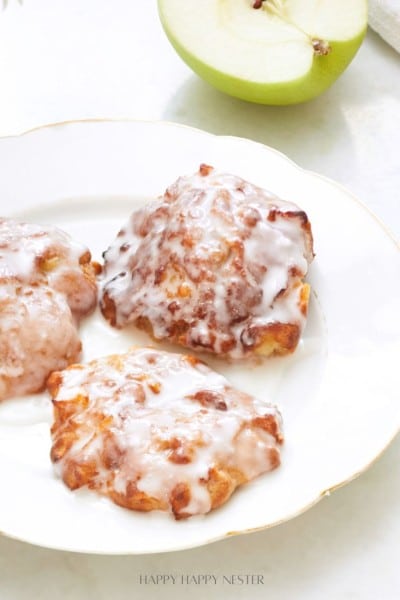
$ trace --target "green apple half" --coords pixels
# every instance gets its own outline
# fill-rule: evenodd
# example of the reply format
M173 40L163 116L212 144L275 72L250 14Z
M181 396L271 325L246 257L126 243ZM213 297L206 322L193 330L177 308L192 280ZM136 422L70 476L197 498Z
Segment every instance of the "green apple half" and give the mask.
M363 40L367 25L367 0L158 0L158 8L161 22L170 41L180 56L198 75L223 92L256 103L285 105L307 101L320 94L330 86L351 62Z

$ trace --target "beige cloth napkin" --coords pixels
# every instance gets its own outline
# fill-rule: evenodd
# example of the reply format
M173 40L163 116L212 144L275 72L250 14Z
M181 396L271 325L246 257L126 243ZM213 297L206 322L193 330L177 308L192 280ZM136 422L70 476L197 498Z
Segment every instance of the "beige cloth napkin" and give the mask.
M369 24L379 35L399 52L400 52L400 0L369 0Z

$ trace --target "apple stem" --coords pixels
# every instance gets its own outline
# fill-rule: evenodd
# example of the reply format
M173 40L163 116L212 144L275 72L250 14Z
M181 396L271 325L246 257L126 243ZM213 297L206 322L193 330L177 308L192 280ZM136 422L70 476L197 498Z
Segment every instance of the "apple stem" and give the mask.
M321 56L325 56L329 54L332 50L331 46L324 40L316 39L312 39L312 44L314 51L314 53Z
M268 11L274 15L292 26L307 37L313 48L315 54L321 56L326 56L333 50L327 41L315 38L314 38L300 27L289 19L285 13L284 0L254 0L252 6L255 9L265 8Z

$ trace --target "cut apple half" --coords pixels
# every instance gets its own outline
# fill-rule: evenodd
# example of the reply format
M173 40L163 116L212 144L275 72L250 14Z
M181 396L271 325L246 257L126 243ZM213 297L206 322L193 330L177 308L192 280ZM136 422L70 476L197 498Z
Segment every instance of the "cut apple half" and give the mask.
M223 92L253 102L268 104L289 104L303 102L317 96L329 87L351 62L363 40L367 25L367 0L157 0L161 22L170 41L180 56L198 75Z

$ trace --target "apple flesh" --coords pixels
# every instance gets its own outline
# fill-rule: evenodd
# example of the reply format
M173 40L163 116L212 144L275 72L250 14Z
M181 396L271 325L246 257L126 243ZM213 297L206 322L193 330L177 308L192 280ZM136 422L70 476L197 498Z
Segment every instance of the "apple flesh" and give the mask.
M161 22L170 41L180 56L197 74L216 88L233 96L256 103L284 105L307 101L324 92L339 76L351 62L363 40L367 25L367 0L158 0L158 8Z

